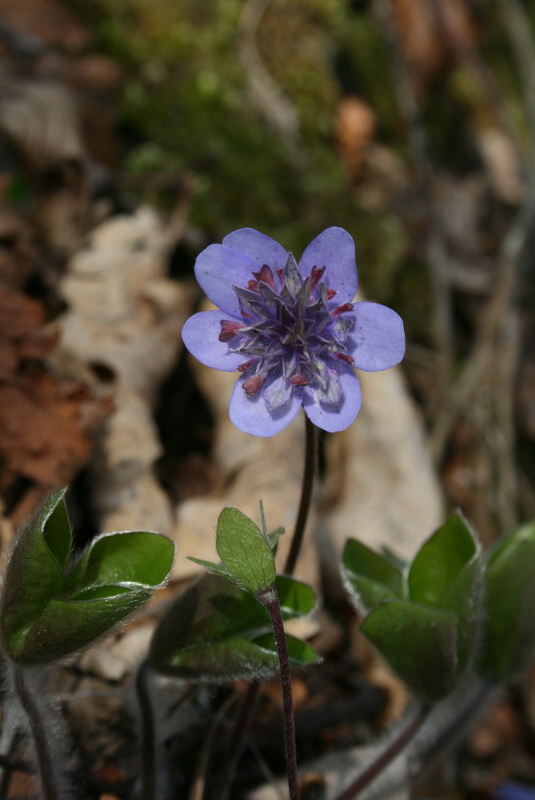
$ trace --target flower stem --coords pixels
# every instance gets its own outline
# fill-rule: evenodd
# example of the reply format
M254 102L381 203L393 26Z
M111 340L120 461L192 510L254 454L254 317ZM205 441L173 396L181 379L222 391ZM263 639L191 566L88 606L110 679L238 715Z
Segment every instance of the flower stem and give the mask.
M280 677L282 693L284 728L284 736L288 783L290 800L299 800L299 791L297 769L297 759L295 737L295 727L291 681L291 677L285 633L278 595L274 587L256 595L257 599L266 609L270 617L275 637L279 662Z
M44 723L41 712L35 699L34 694L26 679L25 668L18 666L14 666L14 687L22 707L27 716L29 723L38 759L42 787L45 800L57 800L61 796L55 777L54 763L51 750L55 743L51 738Z
M140 716L141 742L142 784L142 794L143 800L155 800L156 796L154 737L155 737L153 712L148 682L149 678L149 667L146 659L140 666L137 673L135 685Z
M317 442L318 430L305 414L305 446L304 469L299 507L290 548L284 568L285 573L291 575L295 569L302 543L311 503L317 456ZM254 710L258 701L261 685L256 680L250 687L243 701L242 713L239 715L232 733L228 759L228 767L225 771L224 782L219 788L221 800L226 800L243 747L246 734L251 722Z
M425 721L430 711L430 706L422 704L414 717L408 726L401 731L401 732L379 757L373 762L357 777L355 781L338 796L335 800L352 800L378 776L382 771L405 747L409 743Z
M284 568L285 574L292 574L298 558L303 539L311 503L317 454L317 428L305 414L305 460L300 502L291 545Z

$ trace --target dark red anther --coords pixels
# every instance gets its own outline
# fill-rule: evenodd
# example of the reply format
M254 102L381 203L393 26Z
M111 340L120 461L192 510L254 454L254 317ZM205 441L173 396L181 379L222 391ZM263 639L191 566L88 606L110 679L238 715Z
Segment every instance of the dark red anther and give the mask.
M280 281L282 282L283 278L284 268L279 268L276 272L277 275Z
M250 360L239 365L238 364L237 370L240 372L245 372L253 363L254 359L250 359Z
M249 377L245 380L243 384L243 388L246 394L250 397L252 397L256 395L264 378L264 374L260 374Z
M326 267L318 268L317 266L313 266L311 272L311 290L313 290L318 284L323 276L325 272Z
M256 280L252 280L252 279L248 281L248 283L247 288L252 291L254 291L258 292L258 281Z
M219 341L223 342L227 342L231 340L236 334L239 330L245 327L242 323L238 321L228 320L220 320L221 330L219 336Z
M336 316L342 313L348 312L353 310L354 306L353 303L346 303L336 308L332 313L333 316Z
M273 273L271 269L268 265L263 265L259 271L252 273L258 282L263 282L270 286L275 291L275 285Z
M337 294L336 290L329 288L327 290L327 294L328 300L330 300Z
M304 386L309 384L309 380L299 373L297 373L290 379L290 383L294 385L295 386Z
M349 365L352 366L354 365L354 359L351 355L343 353L338 353L337 355L336 353L336 358L343 361Z

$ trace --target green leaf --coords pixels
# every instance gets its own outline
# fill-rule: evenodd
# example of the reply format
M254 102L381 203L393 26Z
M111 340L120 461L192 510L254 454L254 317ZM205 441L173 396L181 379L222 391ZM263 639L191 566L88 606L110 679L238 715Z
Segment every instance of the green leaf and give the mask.
M81 560L81 566L76 569L78 586L83 587L114 584L134 584L145 587L154 587L160 585L167 575L172 565L174 554L174 545L168 537L150 532L122 532L105 534L95 538Z
M45 608L49 598L60 590L62 582L62 571L61 566L64 551L63 538L67 532L70 538L70 526L66 530L64 524L66 511L63 499L66 489L54 493L45 501L36 514L16 535L11 555L7 565L4 580L0 616L2 639L7 650L18 648L20 638L25 636L25 632L32 621ZM54 550L52 552L45 538L44 532L48 522L52 518L49 533L49 541Z
M479 554L463 568L456 578L449 586L441 599L440 608L454 612L457 618L457 624L458 642L457 646L458 662L458 677L472 664L481 640L481 631L485 619L484 602L483 567L482 559Z
M284 619L290 619L305 616L312 612L316 605L317 599L314 590L307 584L289 576L285 575L278 575L275 582L282 614Z
M72 531L64 499L65 488L56 494L60 499L52 510L43 525L43 538L50 552L54 557L60 570L63 571L70 555L72 544Z
M478 554L479 548L477 540L467 524L460 514L454 514L423 545L412 562L408 575L408 594L410 599L420 603L440 606L444 594L466 565Z
M486 603L486 623L479 662L479 671L497 682L506 681L528 668L535 658L535 523L529 523L500 541L489 555L485 571Z
M226 568L213 562L188 556L187 558L191 561L205 567L211 571L225 576L229 578L229 574Z
M267 538L270 546L274 553L276 554L280 537L284 534L285 530L284 527L279 527L267 535Z
M92 596L73 600L53 599L28 629L25 636L18 638L17 646L11 645L10 656L14 661L27 665L50 663L89 645L138 608L150 598L151 591L122 591L116 587L110 587L110 592L106 594L103 587L99 587Z
M321 659L318 655L307 643L296 637L286 634L285 636L290 664L294 666L306 666L319 663ZM258 646L276 655L277 651L275 639L273 633L266 633L255 637L252 641Z
M152 590L164 580L173 564L174 544L159 533L133 532L104 535L95 540L81 558L73 562L71 530L63 498L65 489L50 496L35 516L16 537L11 558L8 564L2 598L1 633L5 652L13 660L23 664L46 663L67 655L103 634L148 599Z
M238 585L251 593L256 594L273 586L276 576L276 572L273 553L269 543L256 524L238 509L231 507L227 507L222 510L217 524L216 547L218 554L229 573Z
M350 538L346 543L342 558L343 569L347 584L353 599L359 610L365 612L374 608L382 602L402 595L402 573L390 560L379 555L362 543Z
M153 636L149 657L152 667L162 673L182 678L218 682L228 682L239 678L270 677L278 672L278 659L273 649L266 649L262 635L272 632L269 616L254 596L219 575L206 574L184 592L161 621ZM310 606L310 595L300 588L306 585L296 581L297 587L290 587L291 578L281 581L281 590L286 602L298 607L282 609L285 618L301 616L304 608ZM302 658L307 658L307 651L303 649Z
M448 611L424 606L409 601L397 599L385 602L369 614L361 626L361 630L377 648L397 673L422 701L434 703L447 695L455 686L458 666L457 651L457 624L456 615Z

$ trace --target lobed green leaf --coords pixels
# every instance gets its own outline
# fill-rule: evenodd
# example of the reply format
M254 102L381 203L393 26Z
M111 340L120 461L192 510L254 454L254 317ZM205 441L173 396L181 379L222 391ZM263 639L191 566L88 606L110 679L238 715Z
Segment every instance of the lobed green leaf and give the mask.
M239 678L266 677L276 674L278 670L278 660L274 647L270 647L271 625L268 614L251 593L241 589L224 577L214 574L205 574L182 594L160 623L153 636L149 657L152 667L161 673L187 679L193 678L211 682L228 682ZM311 588L286 576L279 576L276 581L284 600L283 615L286 619L299 616L311 609ZM295 643L292 652L297 663L310 663L308 647L304 642L300 652Z
M147 532L132 532L109 534L98 537L78 560L74 561L72 551L72 534L62 491L52 494L41 507L36 515L18 534L6 572L1 605L1 634L5 651L14 661L25 664L45 663L68 655L103 634L148 599L153 589L162 583L171 568L174 555L174 545L167 537Z
M508 680L529 667L535 658L535 523L529 523L499 542L489 555L484 574L486 593L486 622L479 661L479 671L496 682Z
M233 507L227 507L222 510L217 522L216 546L217 552L229 574L241 588L256 594L273 586L276 576L276 571L272 549L267 539L256 524L242 512Z
M421 605L405 600L398 599L385 602L369 614L362 624L361 629L401 678L422 701L434 703L446 696L455 686L458 666L457 645L457 622L456 615L448 611Z
M409 599L425 604L440 606L444 595L451 584L469 562L477 556L479 549L477 539L462 516L458 512L449 518L422 546L410 566L407 581Z

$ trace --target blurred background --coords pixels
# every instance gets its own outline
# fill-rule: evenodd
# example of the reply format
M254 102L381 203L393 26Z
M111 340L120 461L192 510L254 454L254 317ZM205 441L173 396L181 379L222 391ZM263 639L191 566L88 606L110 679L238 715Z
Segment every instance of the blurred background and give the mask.
M460 507L488 544L535 514L535 5L527 0L94 0L0 0L0 528L4 553L13 531L49 490L70 483L72 512L80 545L97 530L145 526L175 535L183 556L211 546L217 507L242 495L253 506L274 488L273 522L291 520L300 483L300 431L265 444L228 430L226 376L208 374L186 358L179 339L182 322L203 301L193 279L194 258L203 248L238 227L257 227L298 255L312 238L331 224L346 228L355 239L361 291L366 298L393 306L405 320L408 354L392 382L364 384L365 407L352 435L323 439L317 523L334 529L363 510L358 486L374 487L364 497L377 540L410 553L449 508ZM530 679L504 700L484 733L464 750L462 797L489 797L503 776L535 784L535 694ZM368 458L375 459L368 471L351 466L353 457ZM279 485L265 481L283 464ZM389 521L378 518L391 499Z

